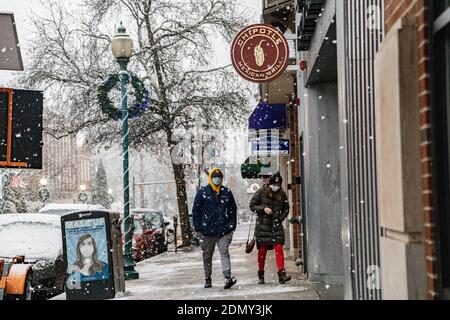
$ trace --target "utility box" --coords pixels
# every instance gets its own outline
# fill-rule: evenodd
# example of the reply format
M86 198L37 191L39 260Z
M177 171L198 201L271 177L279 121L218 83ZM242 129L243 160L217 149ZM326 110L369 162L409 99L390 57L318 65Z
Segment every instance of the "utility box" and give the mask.
M63 254L66 271L66 300L101 300L114 298L118 292L125 292L125 278L120 223L120 214L106 211L81 211L67 214L61 217L61 225L63 241Z

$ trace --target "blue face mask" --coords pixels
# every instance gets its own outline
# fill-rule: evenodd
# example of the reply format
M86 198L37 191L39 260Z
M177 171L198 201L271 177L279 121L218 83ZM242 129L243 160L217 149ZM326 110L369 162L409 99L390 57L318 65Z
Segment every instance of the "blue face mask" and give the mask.
M212 178L212 180L213 184L217 186L221 185L222 181L222 178L218 177L216 177Z

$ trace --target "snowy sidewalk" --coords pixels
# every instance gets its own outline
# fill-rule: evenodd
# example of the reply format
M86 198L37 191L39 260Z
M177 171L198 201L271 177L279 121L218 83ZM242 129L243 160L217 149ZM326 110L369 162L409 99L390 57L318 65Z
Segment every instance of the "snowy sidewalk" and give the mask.
M266 285L257 285L257 263L256 248L251 255L245 254L245 245L248 225L239 225L230 249L232 260L232 272L239 282L230 290L223 290L223 279L220 262L220 258L216 248L213 264L213 289L204 289L204 274L200 248L196 248L191 252L168 252L137 264L136 269L140 275L140 279L126 282L126 294L117 300L155 299L166 300L200 300L204 299L243 300L316 300L324 297L328 299L335 298L332 293L333 289L316 283L310 283L303 280L298 268L290 258L286 258L286 269L293 279L287 284L279 285L274 253L270 251L267 256L266 273Z
M200 248L195 248L190 252L177 251L178 253L173 252L173 247L169 247L170 251L138 263L135 269L139 272L140 279L126 282L126 292L116 300L211 300L215 299L222 300L303 300L340 299L339 288L331 287L318 283L313 283L303 280L303 276L290 257L286 257L286 269L293 279L285 285L279 285L274 252L268 252L266 266L266 285L258 285L256 248L250 255L245 253L245 244L249 225L240 224L236 232L230 249L232 265L232 272L239 282L230 290L223 290L223 276L221 270L220 258L216 247L213 263L213 288L204 290L204 274ZM62 300L66 299L64 294L53 299Z
M126 282L126 295L119 300L130 299L157 299L168 300L172 299L180 300L225 299L248 299L257 300L266 299L270 300L283 299L318 299L318 294L311 285L307 285L300 280L298 274L293 275L293 281L288 284L282 286L278 284L275 268L268 268L266 279L267 284L263 286L258 285L255 270L255 264L256 258L255 254L248 256L240 252L244 249L240 247L231 248L233 275L237 278L238 282L231 290L223 290L223 278L217 251L213 264L214 269L213 276L213 288L207 290L203 288L204 282L203 267L200 250L196 249L189 253L167 253L138 264L136 268L140 275L140 279ZM267 261L271 264L275 261Z

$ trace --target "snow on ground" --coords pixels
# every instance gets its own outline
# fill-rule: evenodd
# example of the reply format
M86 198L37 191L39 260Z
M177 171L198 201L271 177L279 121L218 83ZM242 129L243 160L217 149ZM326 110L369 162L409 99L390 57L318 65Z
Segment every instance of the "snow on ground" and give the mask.
M290 258L286 257L286 266L293 279L290 283L283 285L279 284L273 251L268 254L266 272L266 285L258 285L256 249L251 255L245 254L245 243L247 239L249 224L241 222L236 230L230 250L232 263L232 272L239 282L230 290L224 290L223 285L224 280L221 269L220 257L216 247L213 263L213 288L204 290L204 274L200 248L196 248L190 252L179 251L178 253L171 251L138 263L136 269L139 273L140 279L126 282L126 292L119 295L115 299L124 300L156 299L161 300L201 300L216 299L259 300L272 299L276 300L318 299L318 295L314 284L305 282L298 269Z
M7 258L12 258L18 255L24 255L26 260L53 259L57 257L62 247L62 243L61 224L59 216L40 214L5 214L0 216L0 257Z
M267 256L266 273L266 285L258 285L257 268L257 255L255 250L250 254L245 254L245 243L248 233L248 224L240 224L236 230L230 250L232 265L232 272L238 282L232 289L228 290L223 289L224 281L221 269L220 257L216 248L213 263L213 288L204 290L204 273L200 247L188 252L180 250L175 254L173 246L168 247L170 251L138 263L135 268L139 275L139 279L126 282L126 293L119 292L116 296L116 300L315 300L323 298L327 291L331 293L326 298L341 298L341 296L322 288L320 284L306 281L290 257L286 256L286 268L288 273L292 275L292 281L284 285L279 285L278 280L274 252L269 252ZM53 299L58 300L65 300L65 295L63 294Z
M213 263L213 289L204 289L203 263L201 257L201 250L197 248L191 252L165 253L137 264L136 269L139 273L140 279L126 282L126 292L116 297L116 299L123 300L159 299L164 300L185 300L232 299L244 300L251 299L318 299L318 295L312 284L306 284L298 274L293 274L293 281L284 285L279 285L276 270L274 257L268 255L266 274L267 285L257 285L256 251L249 255L245 255L243 245L235 245L230 248L232 259L232 270L238 281L236 285L230 290L223 290L223 277L221 271L220 258L216 250ZM287 261L291 270L296 271L292 268L293 262Z

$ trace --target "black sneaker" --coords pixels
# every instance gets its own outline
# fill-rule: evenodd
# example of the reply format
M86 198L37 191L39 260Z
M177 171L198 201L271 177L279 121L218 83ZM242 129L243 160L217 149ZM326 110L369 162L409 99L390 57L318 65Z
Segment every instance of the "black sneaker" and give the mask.
M229 289L237 283L237 282L236 278L232 277L228 278L226 278L225 282L224 289Z
M205 284L204 288L212 288L212 282L211 278L206 278L205 280Z

